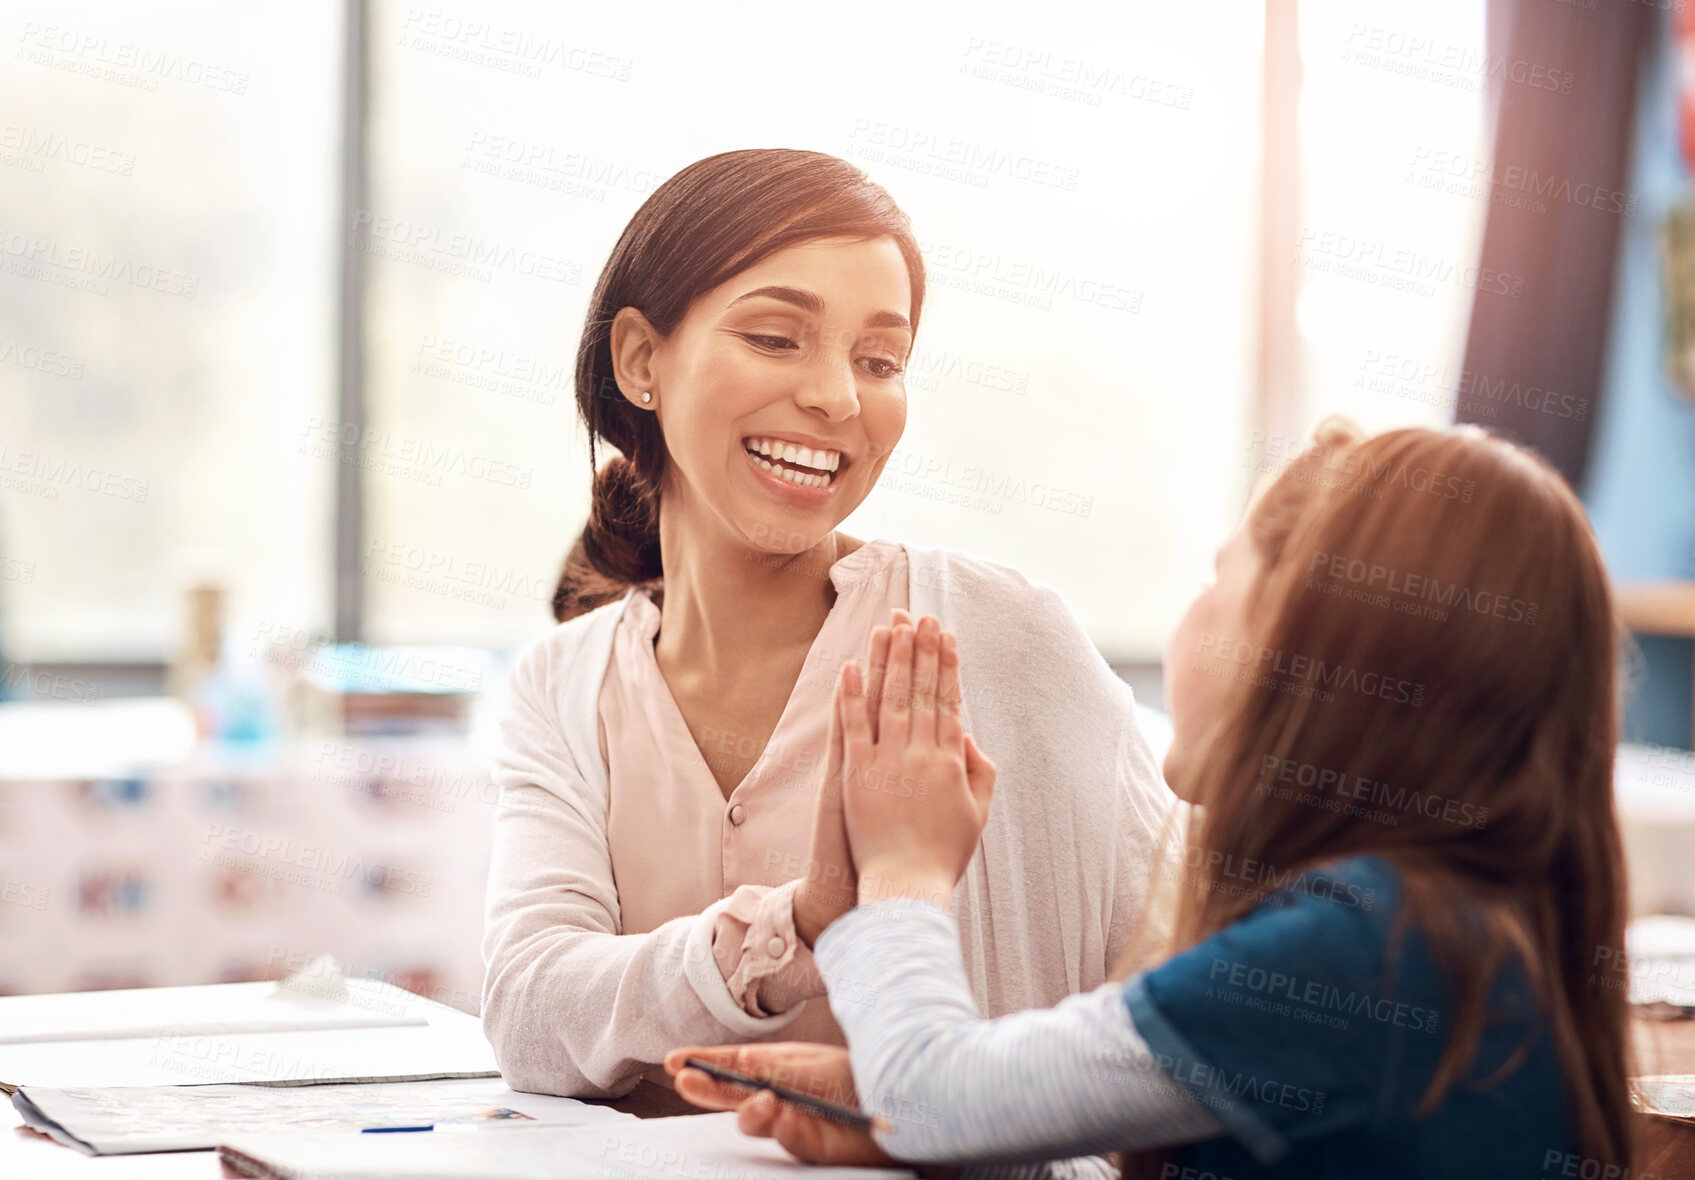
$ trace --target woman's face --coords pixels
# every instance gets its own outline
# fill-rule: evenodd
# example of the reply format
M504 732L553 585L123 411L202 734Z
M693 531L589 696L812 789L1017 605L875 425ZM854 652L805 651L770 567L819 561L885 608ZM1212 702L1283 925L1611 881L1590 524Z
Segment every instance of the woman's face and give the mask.
M1240 665L1229 657L1248 639L1248 607L1251 590L1260 578L1263 565L1245 527L1240 527L1215 555L1215 579L1200 591L1172 635L1164 655L1164 686L1174 734L1164 762L1165 779L1179 797L1193 801L1189 786L1190 772L1206 754L1195 748L1208 723L1223 708Z
M907 407L903 371L911 346L911 285L903 256L892 238L866 240L824 239L785 249L696 298L671 336L655 340L651 362L659 419L670 459L664 498L696 521L714 518L732 537L767 553L804 553L829 535L868 495L904 430Z

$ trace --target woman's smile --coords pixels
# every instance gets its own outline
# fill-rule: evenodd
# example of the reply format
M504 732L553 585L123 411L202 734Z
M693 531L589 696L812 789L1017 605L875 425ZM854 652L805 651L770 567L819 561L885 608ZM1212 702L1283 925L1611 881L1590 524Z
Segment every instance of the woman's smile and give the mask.
M831 499L849 460L843 451L823 446L807 446L775 436L756 435L742 438L741 446L752 474L769 490L794 502L810 505L826 503Z

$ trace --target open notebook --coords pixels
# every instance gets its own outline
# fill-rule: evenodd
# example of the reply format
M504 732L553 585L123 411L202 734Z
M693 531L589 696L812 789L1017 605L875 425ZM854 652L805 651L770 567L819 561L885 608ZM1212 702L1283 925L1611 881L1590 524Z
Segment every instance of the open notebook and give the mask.
M677 1180L681 1177L727 1180L891 1180L916 1176L910 1170L815 1167L796 1162L773 1141L746 1137L737 1130L735 1112L564 1128L504 1125L464 1133L235 1135L220 1146L220 1158L229 1172L262 1180L568 1180L592 1177L601 1180Z

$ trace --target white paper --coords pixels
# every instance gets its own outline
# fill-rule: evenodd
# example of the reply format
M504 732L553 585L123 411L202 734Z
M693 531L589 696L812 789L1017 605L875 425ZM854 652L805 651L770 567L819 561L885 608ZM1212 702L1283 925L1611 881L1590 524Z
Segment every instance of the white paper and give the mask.
M320 1134L233 1136L219 1149L226 1161L231 1153L268 1164L272 1174L299 1180L626 1180L676 1180L695 1177L720 1177L738 1180L890 1180L915 1176L910 1170L816 1167L796 1162L774 1141L743 1136L737 1128L735 1112L570 1128L504 1126L465 1134L331 1135Z
M0 1046L0 1082L46 1088L276 1082L396 1081L436 1077L498 1076L492 1050L474 1019L467 1017L469 1027L433 1026L221 1035L174 1036Z
M347 981L347 999L338 1002L287 990L267 982L0 997L0 1046L76 1040L80 1041L154 1037L171 1031L187 1034L238 1033L366 1027L401 1027L427 1024L427 1001L387 984L363 980Z
M568 1125L634 1121L633 1115L567 1098L514 1092L500 1079L344 1086L270 1087L259 1086L111 1087L23 1090L23 1095L46 1120L30 1118L28 1124L74 1147L103 1155L210 1149L237 1129L245 1133L294 1132L360 1132L373 1128L507 1121Z

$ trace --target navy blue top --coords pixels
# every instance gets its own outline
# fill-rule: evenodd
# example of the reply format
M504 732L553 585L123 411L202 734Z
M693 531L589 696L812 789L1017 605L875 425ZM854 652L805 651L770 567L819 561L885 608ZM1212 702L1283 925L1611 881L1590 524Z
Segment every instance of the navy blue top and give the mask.
M1447 1044L1452 1011L1421 934L1409 923L1391 963L1391 930L1401 905L1399 871L1380 857L1358 857L1300 875L1232 925L1129 983L1124 995L1132 1020L1165 1074L1213 1112L1230 1134L1182 1150L1194 1174L1234 1178L1417 1180L1474 1176L1498 1180L1560 1176L1573 1149L1561 1070L1522 967L1511 958L1494 983L1488 1002L1489 1020L1467 1078L1450 1087L1430 1116L1415 1120L1414 1112ZM1518 1049L1531 1036L1530 1054L1510 1075L1485 1090L1477 1087Z

